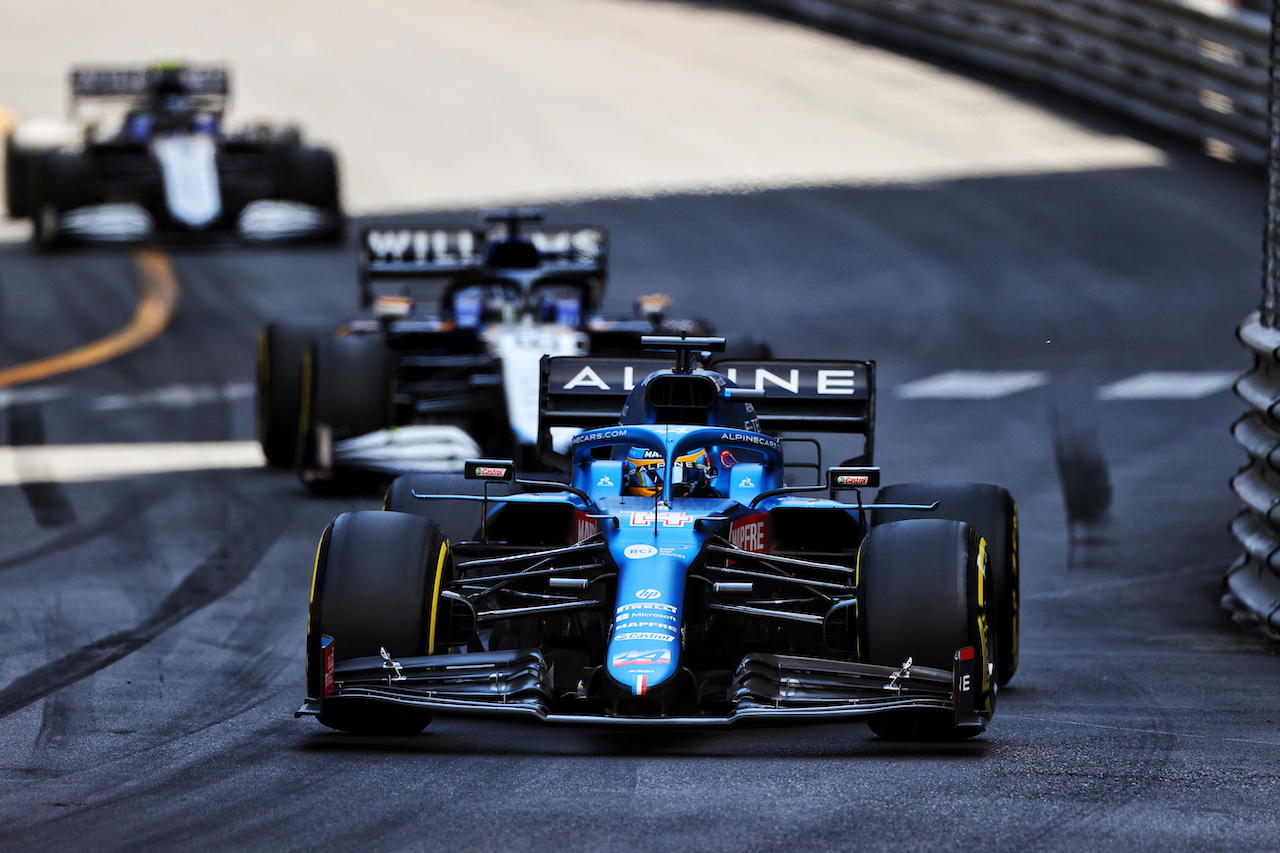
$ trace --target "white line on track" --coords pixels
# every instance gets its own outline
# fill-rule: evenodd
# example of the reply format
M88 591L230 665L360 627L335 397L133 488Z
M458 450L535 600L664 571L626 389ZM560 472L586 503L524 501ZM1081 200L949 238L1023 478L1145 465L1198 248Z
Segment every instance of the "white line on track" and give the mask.
M1273 740L1225 737L1188 732L1182 732L1153 728L1130 726L1120 726L1092 723L1082 721L1014 713L1000 713L1001 719L1019 719L1061 725L1070 725L1085 728L1118 732L1200 739L1205 740L1217 740L1263 746L1280 747L1280 740Z
M71 390L63 386L41 386L37 387L17 388L0 388L0 408L6 408L10 406L28 404L39 404L59 400L69 396Z
M99 397L93 401L92 408L99 411L112 411L135 408L190 408L222 402L251 399L255 391L253 383L234 383L221 386L213 385L171 385L143 392Z
M149 474L263 467L265 460L257 441L230 442L51 445L0 448L0 486L40 482L80 482L111 479Z
M1170 571L1160 572L1058 589L1035 592L1022 592L1019 598L1022 602L1064 598L1079 595L1090 595L1097 592L1109 591L1146 584L1163 582L1171 578L1213 572L1222 573L1224 565L1220 562L1193 565Z
M1236 372L1147 372L1101 387L1096 396L1101 400L1181 400L1202 398L1229 389L1240 374Z
M1037 371L952 371L908 383L898 387L896 396L906 399L968 399L983 400L1000 398L1041 386L1048 382L1048 374Z

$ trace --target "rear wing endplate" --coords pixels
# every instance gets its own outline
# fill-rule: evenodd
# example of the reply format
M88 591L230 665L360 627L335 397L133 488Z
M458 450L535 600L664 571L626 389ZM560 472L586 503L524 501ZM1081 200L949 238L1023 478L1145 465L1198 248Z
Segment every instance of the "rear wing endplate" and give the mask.
M875 361L749 360L726 359L711 362L708 368L724 375L737 385L752 392L749 400L759 418L761 431L773 434L794 433L828 433L864 435L864 449L856 464L872 465L874 445L875 400ZM623 405L631 390L651 372L671 367L671 358L612 358L585 356L545 357L541 362L538 447L541 458L554 462L551 428L589 429L618 423Z

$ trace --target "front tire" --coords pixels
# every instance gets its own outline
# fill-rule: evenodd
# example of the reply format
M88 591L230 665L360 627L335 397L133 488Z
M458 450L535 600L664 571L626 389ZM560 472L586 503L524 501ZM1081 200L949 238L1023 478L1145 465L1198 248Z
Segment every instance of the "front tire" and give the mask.
M427 519L399 513L365 511L340 514L325 531L318 550L313 585L307 642L307 695L318 697L323 694L321 636L332 637L337 661L378 655L383 647L394 657L418 656L437 652L434 633L439 589L453 573L449 544L439 526ZM368 700L321 700L321 724L357 735L410 735L421 731L430 721L430 714L414 709Z
M976 528L985 539L988 552L987 563L992 580L993 593L991 615L994 639L992 656L996 666L996 682L1002 687L1009 683L1017 669L1019 651L1019 581L1017 507L1007 489L992 485L968 483L914 483L885 486L876 496L876 503L921 504L940 503L936 512L886 511L875 513L877 524L914 518L941 518L964 521Z
M898 668L909 659L916 665L951 671L956 650L971 646L975 651L982 692L977 704L989 718L994 709L994 692L989 673L987 603L990 597L990 580L981 557L977 530L962 522L938 519L897 521L874 527L863 542L859 552L857 583L860 623L860 657L864 662ZM977 731L957 728L953 712L933 709L895 713L871 720L871 729L882 738L906 740L956 740L973 736Z

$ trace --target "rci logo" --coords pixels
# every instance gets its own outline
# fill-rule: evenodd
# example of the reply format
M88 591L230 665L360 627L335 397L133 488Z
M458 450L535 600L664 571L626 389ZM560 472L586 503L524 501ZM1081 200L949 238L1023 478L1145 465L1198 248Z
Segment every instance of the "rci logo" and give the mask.
M661 598L661 593L659 590L651 588L647 588L638 591L635 595L636 599L647 600L651 600Z

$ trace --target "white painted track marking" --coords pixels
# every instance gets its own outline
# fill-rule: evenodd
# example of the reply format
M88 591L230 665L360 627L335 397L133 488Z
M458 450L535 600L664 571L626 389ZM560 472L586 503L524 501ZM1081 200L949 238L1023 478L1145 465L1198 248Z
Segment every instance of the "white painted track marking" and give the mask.
M92 408L99 411L113 411L136 408L191 408L223 402L251 399L256 391L253 383L234 383L221 386L213 385L172 385L133 394L110 395L96 398L92 404Z
M1229 389L1240 374L1236 372L1219 372L1147 372L1099 388L1097 394L1098 400L1174 400L1197 399Z
M266 463L257 441L232 442L51 445L0 448L0 486L39 482L78 482L112 479L149 474L222 469L259 468Z
M983 400L1000 398L1041 386L1048 382L1048 374L1037 371L952 371L898 386L897 396L906 399L968 399Z
M71 390L62 386L39 386L41 387L18 388L0 388L0 408L26 404L41 404L56 401L69 396Z

